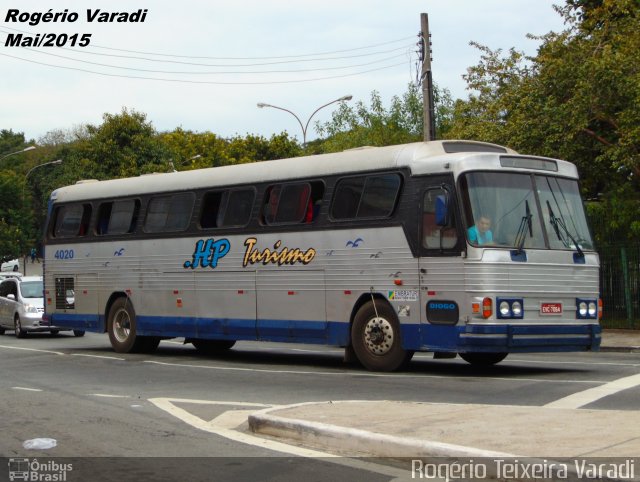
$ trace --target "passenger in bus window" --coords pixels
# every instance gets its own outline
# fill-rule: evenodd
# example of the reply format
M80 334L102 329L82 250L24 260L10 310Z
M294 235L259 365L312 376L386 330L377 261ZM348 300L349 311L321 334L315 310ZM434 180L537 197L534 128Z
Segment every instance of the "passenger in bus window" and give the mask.
M273 186L269 191L268 197L268 201L264 207L264 219L267 224L274 223L279 200L280 186Z
M493 237L491 229L490 231L491 224L491 220L489 216L482 214L477 221L476 224L468 229L468 237L471 244L480 245L484 245L493 244Z

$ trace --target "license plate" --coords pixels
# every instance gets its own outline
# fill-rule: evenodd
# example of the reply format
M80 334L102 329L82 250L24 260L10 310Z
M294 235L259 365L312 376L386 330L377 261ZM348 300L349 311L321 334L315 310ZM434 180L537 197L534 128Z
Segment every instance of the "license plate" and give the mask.
M541 303L540 314L543 315L561 315L563 311L562 308L562 303Z

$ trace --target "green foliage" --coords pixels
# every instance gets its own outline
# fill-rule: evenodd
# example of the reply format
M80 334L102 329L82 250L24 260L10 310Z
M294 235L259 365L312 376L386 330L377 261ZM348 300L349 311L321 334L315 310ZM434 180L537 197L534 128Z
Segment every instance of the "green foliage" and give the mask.
M326 137L321 148L323 152L335 152L362 146L384 146L419 141L423 139L423 110L422 93L418 86L412 83L402 97L394 96L388 109L384 107L382 100L378 92L372 92L369 107L360 101L353 105L341 103L338 109L333 112L331 120L323 124L317 123L316 128L319 134ZM435 86L434 91L434 101L436 113L436 131L442 136L441 130L450 128L452 105L451 96L447 90L441 91Z
M10 258L15 258L25 254L30 246L30 240L28 235L30 220L25 214L23 207L23 202L21 189L23 185L21 176L12 171L0 171L0 256Z
M567 159L577 164L581 175L584 197L601 199L600 207L592 207L594 217L599 209L607 214L608 222L600 227L596 237L637 239L640 233L636 215L640 196L640 45L640 4L635 0L569 0L565 6L557 9L565 18L569 28L561 33L551 33L539 38L543 42L536 57L528 58L512 49L507 55L476 44L482 54L479 64L468 69L466 80L472 93L467 101L457 100L450 137L470 138L508 145L522 152Z

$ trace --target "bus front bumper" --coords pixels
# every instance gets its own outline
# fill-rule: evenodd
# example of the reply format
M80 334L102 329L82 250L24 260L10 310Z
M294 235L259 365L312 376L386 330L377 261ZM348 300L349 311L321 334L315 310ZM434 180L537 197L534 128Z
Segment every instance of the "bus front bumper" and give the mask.
M469 324L462 327L458 334L458 352L540 352L563 351L599 351L601 340L601 327L597 324L563 325L534 325L520 326L513 324L503 325L475 324Z

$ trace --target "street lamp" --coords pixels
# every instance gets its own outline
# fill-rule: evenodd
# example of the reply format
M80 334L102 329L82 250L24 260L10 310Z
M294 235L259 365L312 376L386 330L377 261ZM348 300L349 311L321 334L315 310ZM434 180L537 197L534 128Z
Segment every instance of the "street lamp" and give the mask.
M346 95L325 104L317 108L311 115L304 126L300 119L295 113L288 109L273 105L261 102L257 104L257 108L266 108L264 107L272 108L284 111L289 113L293 115L296 119L300 125L302 129L303 137L303 147L306 147L306 140L307 130L310 122L314 115L320 110L330 105L339 102L352 100L353 96L351 95Z
M187 164L189 162L199 158L202 157L199 153L179 163L178 166L182 166ZM172 158L171 160L170 158L169 163L170 167L172 171L170 172L178 172L175 165Z
M13 155L22 153L36 149L36 146L29 146L21 150L3 155L0 159L1 160Z
M24 184L22 190L22 199L24 199L24 190L27 183L27 180L29 176L35 169L46 166L51 165L58 165L62 163L64 161L61 159L57 159L59 160L52 161L37 165L31 168L27 173L24 178ZM34 148L36 147L31 147Z

